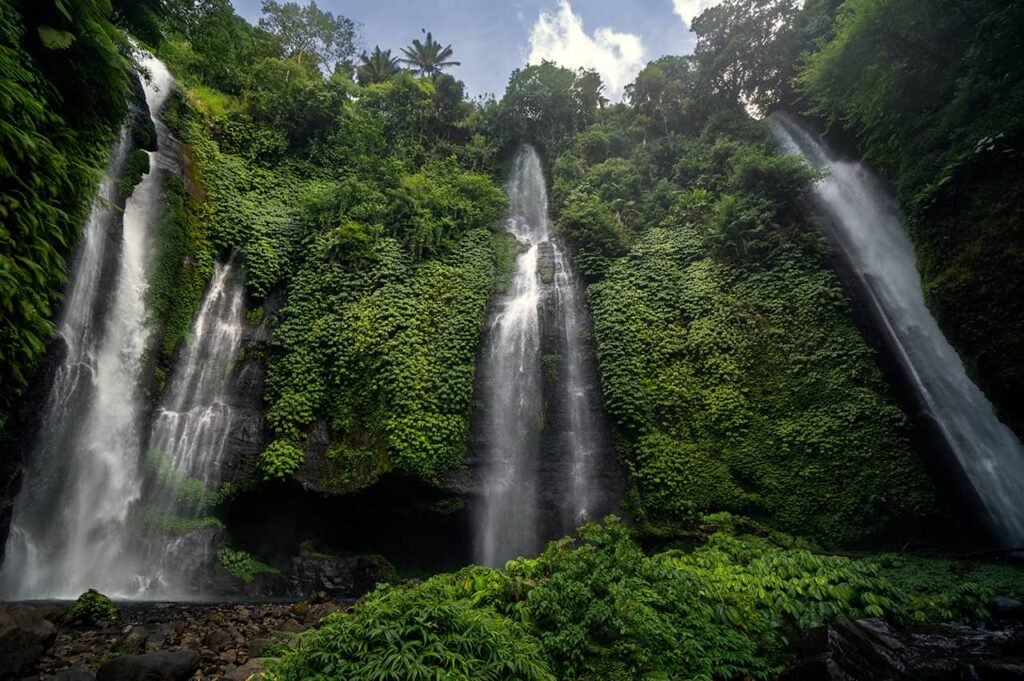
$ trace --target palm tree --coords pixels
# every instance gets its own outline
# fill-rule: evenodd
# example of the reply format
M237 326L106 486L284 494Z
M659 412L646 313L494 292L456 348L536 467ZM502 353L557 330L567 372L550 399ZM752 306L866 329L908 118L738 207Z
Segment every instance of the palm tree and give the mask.
M366 85L385 82L400 70L398 58L391 56L391 50L381 50L379 46L376 46L371 54L364 53L360 56L361 63L357 70L357 79L360 85Z
M432 38L432 34L424 31L426 35L426 40L422 42L416 38L410 47L402 48L405 58L399 61L409 66L412 71L418 75L433 77L438 74L446 67L462 65L457 61L450 61L453 51L450 45L443 47Z

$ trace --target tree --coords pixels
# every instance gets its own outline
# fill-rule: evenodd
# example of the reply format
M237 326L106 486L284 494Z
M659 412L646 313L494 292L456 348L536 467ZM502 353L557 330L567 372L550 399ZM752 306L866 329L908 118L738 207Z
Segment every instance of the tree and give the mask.
M756 105L762 113L767 113L792 96L790 82L798 55L797 35L792 31L793 22L799 10L794 0L730 0L708 9L694 20L692 28L698 37L694 55L700 67L702 77L708 80L711 93L729 101L737 99Z
M400 61L407 65L418 75L433 77L438 74L444 69L451 66L458 66L462 63L448 59L454 54L451 45L442 47L440 43L433 40L431 32L426 32L426 40L422 42L418 39L413 40L412 45L401 50L407 56Z
M709 100L696 57L690 56L677 57L667 56L650 63L638 75L635 81L625 89L632 108L640 115L641 122L654 133L664 135L672 133L683 134L697 134L703 127L709 112Z
M280 42L284 53L301 65L308 60L320 68L326 67L332 71L336 65L350 60L355 52L356 25L351 19L320 10L314 1L303 7L294 2L279 3L274 0L264 0L262 4L263 17L259 21L259 27L276 37Z
M548 61L513 71L501 103L503 124L506 135L513 140L533 142L548 150L553 150L569 141L571 136L592 121L603 99L601 92L603 86L597 72L582 70L575 72Z
M398 58L392 57L391 50L381 50L379 46L375 46L373 52L368 54L364 52L360 57L361 62L357 71L357 80L360 85L376 84L385 82L400 70Z

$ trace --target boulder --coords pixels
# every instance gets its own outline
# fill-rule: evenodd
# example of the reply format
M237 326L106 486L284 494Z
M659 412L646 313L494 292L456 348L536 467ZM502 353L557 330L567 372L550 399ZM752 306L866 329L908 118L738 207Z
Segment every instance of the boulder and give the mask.
M311 594L322 592L335 599L353 599L365 595L379 582L389 581L394 575L393 566L380 555L363 555L340 557L315 554L299 556L291 559L278 575L260 575L250 584L250 589L260 596L291 598L304 598Z
M228 678L232 681L256 681L263 678L267 668L255 661L251 661L233 670L228 674Z
M1024 664L1015 654L1024 626L1017 623L1007 623L1001 627L985 624L944 623L913 626L897 630L883 620L876 619L850 620L841 618L832 624L804 632L793 647L796 659L793 665L777 678L782 681L961 681L966 678L981 681L1024 681Z
M38 609L32 605L0 603L0 679L19 678L29 672L53 641L56 635L56 629L53 623L44 618Z
M198 670L200 663L200 655L190 649L173 652L164 651L122 656L105 663L99 669L97 675L98 681L187 681Z
M1014 599L1003 596L999 596L992 599L987 606L989 611L994 619L1011 620L1024 620L1024 603Z
M51 677L51 681L95 681L95 677L91 671L86 667L81 665L76 665L60 672Z
M1005 662L988 662L977 665L974 670L978 681L1024 681L1024 663L1003 661Z

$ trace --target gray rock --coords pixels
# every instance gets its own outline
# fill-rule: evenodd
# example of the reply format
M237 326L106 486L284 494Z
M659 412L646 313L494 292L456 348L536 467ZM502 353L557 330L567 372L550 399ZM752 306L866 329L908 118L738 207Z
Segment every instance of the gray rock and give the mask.
M52 622L45 619L36 607L25 604L12 604L0 603L0 679L16 678L28 672L53 641L56 635L56 629Z
M366 555L347 557L309 555L293 558L281 575L285 583L285 591L290 596L303 597L316 592L324 592L336 598L351 598L361 596L373 589L378 582L387 581L393 576L393 567L383 557L375 555Z
M1014 599L1002 596L999 596L992 599L988 604L988 609L993 618L1007 620L1024 620L1024 603Z
M898 630L879 619L850 620L841 618L832 624L803 632L794 646L796 662L778 677L778 681L960 681L967 679L978 681L1024 681L1024 667L1019 659L1007 657L1024 628L1016 622L1004 622L1002 627L989 624L942 623L915 625Z
M162 651L136 655L130 655L116 658L102 665L97 672L97 681L186 681L199 669L200 655L190 649L173 652Z
M980 681L1024 681L1024 664L1012 662L988 662L975 666L976 678Z
M263 674L267 669L257 661L251 661L231 671L227 676L233 681L241 681L258 680L263 678Z
M77 665L60 672L51 677L51 681L95 681L95 677L91 671L86 667L81 665Z

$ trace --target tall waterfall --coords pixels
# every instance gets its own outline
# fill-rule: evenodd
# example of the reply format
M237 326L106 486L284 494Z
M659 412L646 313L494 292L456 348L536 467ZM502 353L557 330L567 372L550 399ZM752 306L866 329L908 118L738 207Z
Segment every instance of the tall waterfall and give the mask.
M1008 545L1024 546L1024 449L1013 433L996 418L991 404L968 377L962 363L926 307L912 247L904 231L895 205L878 180L863 164L839 160L823 141L793 116L778 113L768 121L772 132L782 149L801 156L814 167L830 172L814 186L815 198L830 219L831 234L862 281L889 338L924 407L935 421L986 509L997 535Z
M512 175L506 187L511 205L506 227L521 245L510 289L495 304L480 372L484 491L476 523L475 560L494 567L513 557L538 554L545 540L572 530L581 521L612 509L614 492L602 487L602 471L609 466L610 448L601 412L599 392L592 367L588 369L583 341L585 316L578 281L561 246L551 233L546 187L540 159L533 148L525 145L516 156ZM557 370L556 386L546 387L552 359Z
M157 126L159 151L150 154L150 170L126 202L122 226L112 205L115 188L109 178L102 183L75 264L57 327L67 352L51 389L21 491L16 501L6 560L0 573L0 590L6 598L74 597L91 587L116 596L131 595L139 569L130 554L128 526L133 507L141 492L142 399L139 395L144 353L150 335L145 304L150 236L162 214L161 169L173 165L171 139L158 117L173 81L162 62L147 56L141 60L152 76L145 86L146 103ZM125 141L115 151L111 176L124 159ZM114 263L109 277L105 275L108 261Z
M234 263L218 264L192 329L192 341L177 360L161 405L154 420L149 443L150 474L155 477L145 506L151 520L191 519L204 512L204 497L213 492L221 481L220 471L232 425L232 409L230 405L231 374L242 340L244 299L241 273ZM188 538L170 536L158 532L148 548L144 571L148 581L146 588L149 593L181 596L195 593L188 567L202 564L213 557L190 555L209 551L213 548Z

